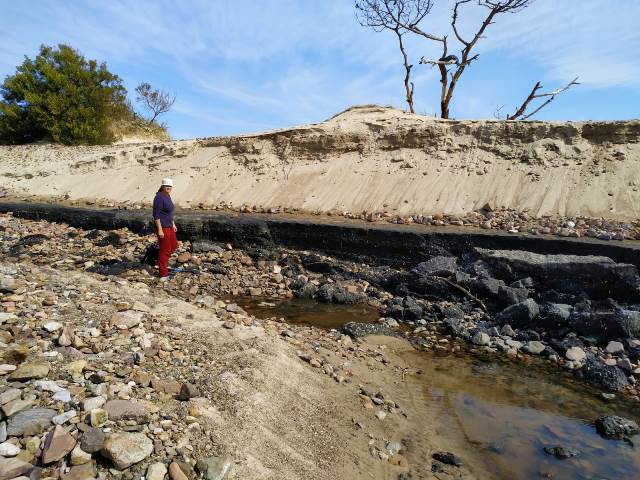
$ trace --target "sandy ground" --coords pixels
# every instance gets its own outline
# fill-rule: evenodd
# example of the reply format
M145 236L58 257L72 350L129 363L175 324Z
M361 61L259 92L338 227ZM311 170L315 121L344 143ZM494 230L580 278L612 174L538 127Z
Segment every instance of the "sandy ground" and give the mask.
M388 212L396 214L463 214L483 207L486 203L538 215L579 215L625 219L637 218L640 207L640 121L614 122L555 122L446 121L406 113L388 107L366 106L349 109L323 123L251 135L159 143L146 143L100 147L67 147L48 145L0 147L0 185L16 195L33 195L73 199L109 199L119 202L150 202L161 177L172 176L176 184L174 199L184 207L227 205L295 208L310 212Z

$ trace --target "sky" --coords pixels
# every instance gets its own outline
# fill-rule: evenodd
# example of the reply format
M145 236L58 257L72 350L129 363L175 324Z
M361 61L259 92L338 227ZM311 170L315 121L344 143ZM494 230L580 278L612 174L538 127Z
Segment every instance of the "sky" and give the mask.
M13 73L25 56L35 57L40 45L70 44L87 57L106 62L109 69L121 77L133 100L135 86L144 81L178 96L172 110L163 117L174 139L245 133L322 121L353 105L376 103L405 109L402 60L393 32L376 32L358 25L352 0L61 0L0 0L0 79ZM452 119L494 118L513 112L539 80L546 91L556 90L578 76L580 85L570 88L534 117L549 120L604 120L640 118L640 0L536 0L520 13L500 15L476 47L480 57L462 76L450 107ZM434 116L439 110L438 68L418 64L420 57L438 58L439 46L415 36L407 39L415 86L415 112ZM420 26L435 35L449 34L452 0L435 0L436 5ZM486 10L472 2L460 10L462 36L472 36Z

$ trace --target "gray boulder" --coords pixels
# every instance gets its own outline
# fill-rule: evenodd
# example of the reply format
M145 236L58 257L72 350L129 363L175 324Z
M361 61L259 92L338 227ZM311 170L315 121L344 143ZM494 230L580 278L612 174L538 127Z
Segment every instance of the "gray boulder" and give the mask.
M607 390L614 392L620 391L628 385L628 380L626 375L619 367L606 365L605 363L592 356L587 358L583 366L578 373L586 382Z
M630 298L640 298L640 279L637 268L631 264L616 263L611 258L600 256L557 255L545 255L516 250L492 250L477 248L475 250L480 262L489 270L490 276L510 282L526 277L531 277L535 282L560 292L577 293L583 291L595 298L605 298L610 297L628 300Z
M622 417L610 415L604 415L597 418L595 423L596 431L601 435L607 438L624 439L640 433L640 428L636 422Z
M619 338L633 338L640 337L640 312L623 309L618 309L614 311L600 312L593 312L586 310L574 310L568 319L568 323L571 328L578 333L585 336L594 336L604 341Z
M506 308L495 316L495 321L500 325L510 324L512 327L521 328L528 325L539 315L540 311L536 302L530 298L524 301Z
M413 270L414 272L425 275L432 276L430 275L445 276L450 276L455 273L457 266L457 258L455 257L436 256L424 262L419 263Z

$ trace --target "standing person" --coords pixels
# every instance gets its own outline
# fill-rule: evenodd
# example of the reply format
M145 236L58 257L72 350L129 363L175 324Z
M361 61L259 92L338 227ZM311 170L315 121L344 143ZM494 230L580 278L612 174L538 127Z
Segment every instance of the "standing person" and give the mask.
M155 196L153 204L153 218L159 245L158 265L160 280L165 281L169 279L168 261L172 254L177 248L178 244L176 236L177 229L173 217L174 210L175 208L170 196L173 189L173 181L169 178L162 179L160 188Z

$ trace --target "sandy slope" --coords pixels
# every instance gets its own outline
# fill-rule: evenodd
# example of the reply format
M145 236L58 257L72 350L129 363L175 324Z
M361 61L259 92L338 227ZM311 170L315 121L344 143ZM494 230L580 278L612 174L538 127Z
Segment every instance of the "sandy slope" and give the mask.
M467 213L489 202L499 207L527 210L536 215L554 214L636 218L640 209L640 121L612 122L555 122L443 121L382 106L354 107L323 123L245 136L210 138L186 141L104 147L82 147L38 146L0 147L0 184L18 194L83 198L107 198L115 201L150 202L161 177L172 176L176 183L174 198L183 206L228 204L270 207L291 207L311 211L387 211L400 214Z

